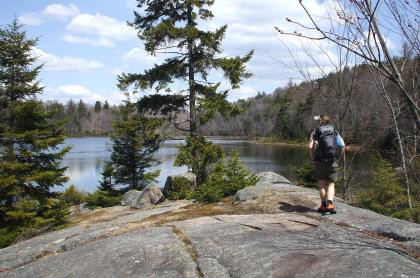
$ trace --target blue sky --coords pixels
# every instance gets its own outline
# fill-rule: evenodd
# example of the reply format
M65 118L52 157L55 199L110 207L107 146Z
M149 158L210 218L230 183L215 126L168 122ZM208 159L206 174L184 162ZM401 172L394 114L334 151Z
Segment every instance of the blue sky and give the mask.
M83 100L89 103L107 100L117 105L123 96L116 86L116 76L122 72L141 72L155 63L159 63L165 57L152 57L144 52L142 43L136 36L136 31L127 26L125 22L132 20L136 1L132 0L111 0L105 1L91 0L57 1L39 0L35 1L23 0L8 1L2 0L0 14L0 25L9 24L15 16L23 23L30 37L40 36L39 44L33 51L45 65L40 77L46 88L41 98L65 102L70 98ZM262 6L260 1L250 0L217 0L212 9L216 17L205 26L212 29L224 24L229 25L224 44L224 54L234 56L243 54L254 48L255 54L248 67L255 76L243 83L241 88L231 92L229 97L231 101L256 95L258 91L272 92L275 88L286 85L289 80L299 81L299 73L283 65L292 63L291 58L284 45L294 48L300 44L293 37L281 38L274 30L274 26L286 26L285 16L304 21L307 20L297 1L283 0L266 0ZM315 14L323 14L325 1L307 0L306 3ZM328 70L328 60L317 56L318 62ZM215 72L215 80L219 76Z

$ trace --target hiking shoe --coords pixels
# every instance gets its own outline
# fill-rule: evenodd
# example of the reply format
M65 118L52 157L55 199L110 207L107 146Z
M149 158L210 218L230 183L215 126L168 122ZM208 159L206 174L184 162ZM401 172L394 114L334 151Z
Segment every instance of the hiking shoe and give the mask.
M327 206L321 205L318 209L317 211L320 213L324 213L327 212L326 207Z
M332 203L330 203L328 204L327 205L325 209L327 213L328 212L331 214L336 214L337 212L335 209L334 205Z

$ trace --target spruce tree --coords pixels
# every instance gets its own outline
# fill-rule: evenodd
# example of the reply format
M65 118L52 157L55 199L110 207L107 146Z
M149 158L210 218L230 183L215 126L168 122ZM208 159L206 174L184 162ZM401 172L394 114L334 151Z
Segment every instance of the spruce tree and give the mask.
M243 79L251 77L251 73L246 71L245 65L252 57L252 51L241 57L223 57L221 44L228 26L222 26L214 31L208 31L199 28L198 22L211 20L213 15L210 9L215 0L176 0L172 1L160 0L138 0L138 7L142 12L134 12L135 20L129 24L138 30L139 38L145 42L145 50L152 55L163 53L172 55L161 64L157 65L141 74L135 73L124 73L118 77L120 89L126 90L133 86L135 90L155 89L156 94L144 98L138 104L139 110L152 110L166 113L179 111L188 105L189 112L188 127L183 126L179 123L175 125L182 131L188 131L191 137L197 137L197 125L205 123L218 111L226 115L238 112L227 100L228 90L219 90L220 84L208 77L211 70L221 71L226 79L230 82L232 88L238 88ZM190 154L195 161L187 165L196 173L201 170L195 167L200 159L196 153ZM185 83L186 87L175 91L172 85L176 81ZM192 138L193 142L202 140ZM207 144L201 144L203 148Z
M100 101L96 101L95 104L94 109L95 113L99 113L102 109L102 105Z
M118 191L115 189L115 185L113 181L114 169L111 162L109 161L108 160L105 164L101 173L102 177L102 179L100 182L100 186L97 188L102 191L106 191L114 194L115 193Z
M104 111L105 110L108 110L110 107L108 102L106 101L108 100L106 100L103 106Z
M136 111L135 104L128 99L123 102L120 108L120 112L119 119L113 123L114 132L111 137L112 143L111 163L113 168L113 172L114 182L119 185L120 191L125 192L132 189L141 190L151 181L154 181L160 174L159 170L146 172L148 168L155 166L160 163L153 156L158 149L161 138L155 132L158 127L162 124L162 119L152 118L146 118Z
M60 161L68 151L68 147L58 149L58 145L63 143L64 138L61 134L61 126L53 121L54 113L47 112L36 96L44 90L37 79L37 77L43 65L35 66L37 58L31 55L31 50L37 43L38 39L29 39L16 18L12 23L0 29L0 113L1 117L0 138L0 216L1 230L0 245L5 245L21 232L47 224L54 225L63 223L66 212L64 208L55 198L56 194L52 191L53 187L61 185L69 179L64 175L65 167L60 167Z

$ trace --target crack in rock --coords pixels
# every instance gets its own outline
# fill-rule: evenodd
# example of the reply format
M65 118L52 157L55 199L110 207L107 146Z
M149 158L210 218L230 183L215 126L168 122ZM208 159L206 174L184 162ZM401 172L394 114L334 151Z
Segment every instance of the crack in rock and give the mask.
M180 229L174 225L166 225L170 227L171 227L173 232L176 236L183 244L185 250L191 257L196 266L197 274L198 272L199 277L204 277L204 276L198 263L198 256L197 252L192 243L186 234Z
M233 222L229 222L231 223L240 225L244 226L257 230L263 230L262 228L257 226L241 223ZM211 217L219 221L224 222L226 221L224 220L214 216Z

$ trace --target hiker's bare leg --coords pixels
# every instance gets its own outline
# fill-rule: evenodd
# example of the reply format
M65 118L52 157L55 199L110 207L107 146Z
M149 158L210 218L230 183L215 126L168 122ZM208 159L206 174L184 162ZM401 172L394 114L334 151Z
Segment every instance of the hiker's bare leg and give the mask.
M319 191L321 202L324 201L326 201L326 193L327 195L326 186L326 181L324 180L319 180Z
M335 183L331 182L329 182L327 186L327 200L333 201L333 199L335 195Z

